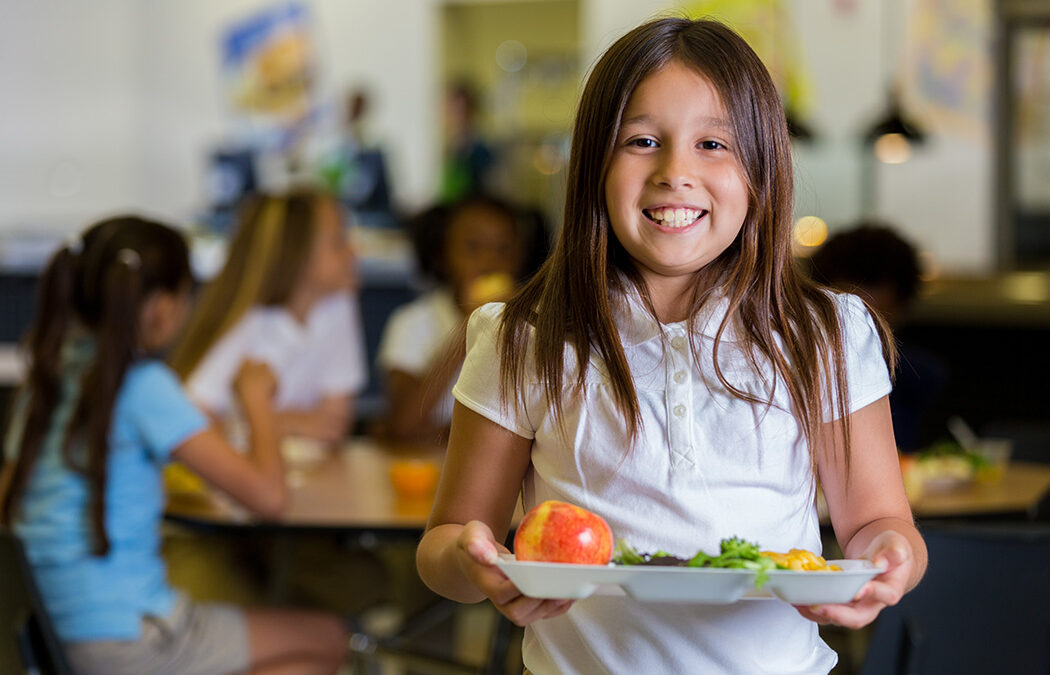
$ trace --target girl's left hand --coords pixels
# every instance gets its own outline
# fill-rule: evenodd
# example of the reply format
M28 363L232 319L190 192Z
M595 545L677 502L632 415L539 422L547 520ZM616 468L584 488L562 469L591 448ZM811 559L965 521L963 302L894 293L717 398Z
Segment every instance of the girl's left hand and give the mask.
M908 540L898 532L890 530L877 535L860 557L873 561L875 565L885 567L886 571L865 584L850 603L801 606L796 604L797 611L806 618L821 624L834 624L853 629L862 627L872 622L883 608L897 604L907 589L915 563L912 548Z

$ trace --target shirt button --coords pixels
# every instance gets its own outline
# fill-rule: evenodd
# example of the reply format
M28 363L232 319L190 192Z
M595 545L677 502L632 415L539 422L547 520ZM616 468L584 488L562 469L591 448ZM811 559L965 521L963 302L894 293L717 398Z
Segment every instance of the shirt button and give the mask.
M673 378L676 383L681 384L685 382L687 378L687 373L684 371L679 371L674 374Z
M673 348L680 351L684 349L686 344L685 338L681 336L675 336L671 341Z
M680 417L684 416L686 412L686 406L679 404L674 407L673 412L674 415Z

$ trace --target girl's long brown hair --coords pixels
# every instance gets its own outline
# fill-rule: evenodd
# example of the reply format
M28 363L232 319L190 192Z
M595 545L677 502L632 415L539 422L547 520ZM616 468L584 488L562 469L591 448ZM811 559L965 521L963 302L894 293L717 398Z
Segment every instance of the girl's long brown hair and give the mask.
M170 363L181 379L187 379L210 348L255 305L281 305L288 301L308 261L312 244L318 230L319 202L332 198L325 193L307 188L298 188L286 195L255 195L247 200L241 209L238 227L230 245L225 265L216 277L203 290L184 332L171 354Z
M18 451L8 488L0 505L0 522L10 526L43 448L44 437L59 423L54 414L63 397L64 372L61 353L74 329L84 330L94 338L96 352L81 380L71 416L64 432L62 452L66 465L85 476L90 485L90 517L95 555L105 555L110 547L105 525L105 490L107 478L108 439L115 402L128 367L138 358L141 304L155 291L175 293L188 290L192 280L186 243L177 230L130 215L100 222L83 233L78 251L65 247L53 255L40 280L35 318L24 341L31 359L27 380L17 399L24 402L19 428L8 432Z
M731 121L739 160L749 188L749 209L739 236L716 260L697 272L691 316L713 295L705 290L723 288L729 308L715 335L714 364L716 377L734 396L757 405L771 403L732 385L720 370L718 352L722 337L731 325L739 330L743 350L755 372L767 361L786 385L795 414L809 443L813 462L824 406L835 391L833 409L842 420L848 466L848 400L842 331L834 299L797 270L791 255L792 165L788 132L780 99L766 69L745 41L730 29L715 21L668 18L645 23L618 40L597 62L584 88L573 131L563 228L551 256L537 275L505 307L500 336L502 393L505 401L511 391L522 404L531 329L535 368L557 421L563 418L565 345L572 345L578 363L572 390L581 392L590 353L595 353L606 366L616 405L624 416L629 437L636 438L642 422L638 398L610 306L610 291L623 292L629 284L635 286L652 310L647 290L629 255L611 233L605 198L605 179L627 101L642 80L674 59L698 71L714 83ZM885 357L892 370L896 358L893 343L883 323L877 318Z

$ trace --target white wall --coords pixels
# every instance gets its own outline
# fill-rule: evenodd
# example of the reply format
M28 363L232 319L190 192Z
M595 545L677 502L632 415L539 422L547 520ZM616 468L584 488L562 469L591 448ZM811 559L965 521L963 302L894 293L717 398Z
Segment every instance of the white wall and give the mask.
M309 3L319 61L319 87L323 99L336 105L349 86L366 85L374 94L374 116L377 134L390 144L392 170L396 173L396 197L407 204L421 204L430 193L437 160L437 125L433 107L436 96L435 2L400 0L378 3L345 2L338 0L315 0ZM227 24L269 3L255 0L216 3L205 0L161 2L145 5L144 35L141 52L147 59L140 84L148 126L141 147L149 148L142 189L151 202L176 215L187 217L187 206L200 207L204 190L202 170L207 149L229 137L231 131L218 66L220 33Z
M125 208L143 209L186 220L203 205L205 152L230 131L218 69L220 31L230 20L270 4L265 0L161 0L141 4L132 0L97 0L91 4L39 1L6 4L0 37L0 232L35 227L75 229L102 213ZM440 161L437 23L442 0L310 0L322 63L321 90L333 96L353 84L367 84L374 93L376 132L391 151L396 197L405 206L419 206L432 194ZM803 61L812 73L814 104L810 121L820 140L797 148L797 214L820 214L835 228L859 216L858 134L882 110L886 63L880 60L879 1L854 2L852 12L844 13L830 0L787 0L798 32ZM947 269L981 269L992 264L991 149L985 140L935 134L909 164L880 167L879 213L899 226ZM632 26L674 4L657 0L581 0L584 31L581 57L588 66L606 46ZM907 0L885 0L898 35L903 33Z
M143 121L136 72L137 46L135 42L140 16L138 4L126 2L64 3L47 1L6 3L0 23L0 176L0 223L5 230L61 226L86 214L137 206L141 197L136 185L136 130Z

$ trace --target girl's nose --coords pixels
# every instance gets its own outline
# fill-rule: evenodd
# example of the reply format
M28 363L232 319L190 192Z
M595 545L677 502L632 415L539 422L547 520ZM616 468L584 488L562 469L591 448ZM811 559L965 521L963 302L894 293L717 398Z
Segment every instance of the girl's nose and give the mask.
M687 151L674 148L666 148L661 155L661 161L654 176L655 183L668 189L675 190L688 189L694 187L697 179L694 170L691 159Z

